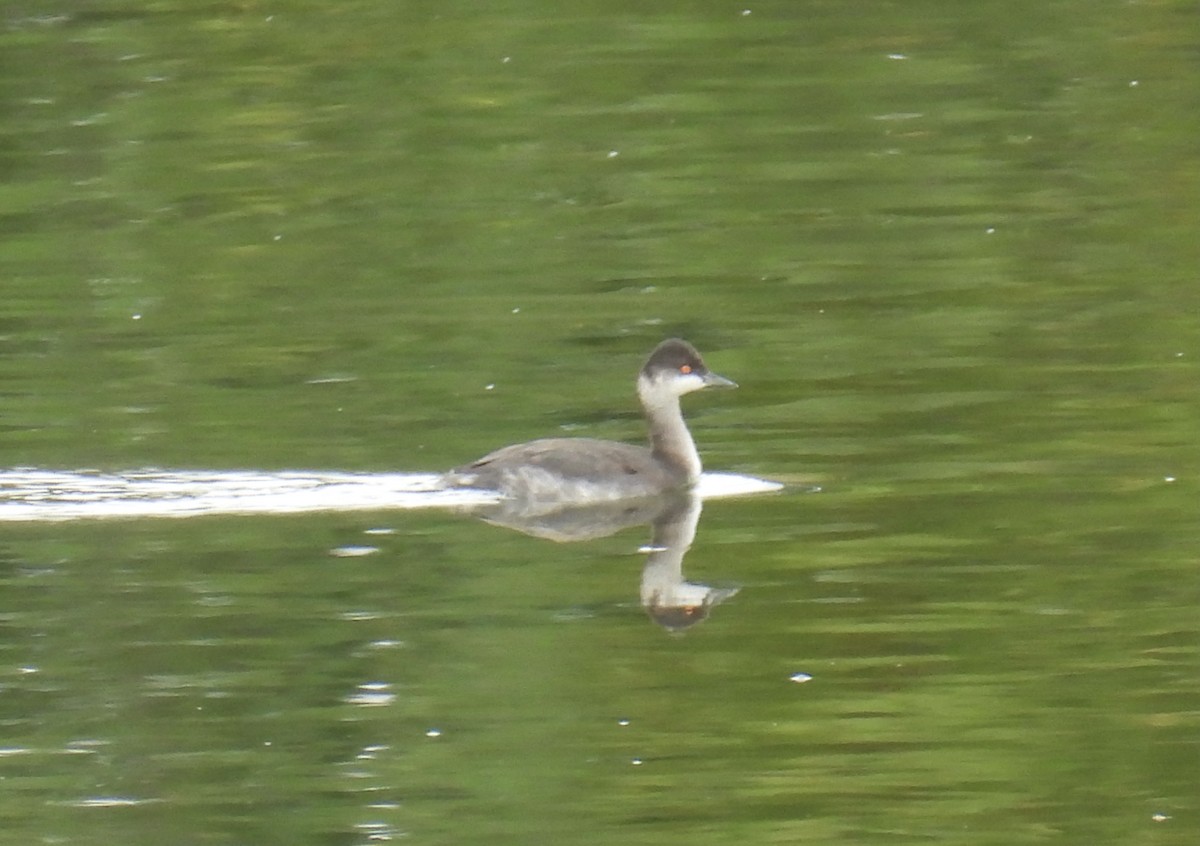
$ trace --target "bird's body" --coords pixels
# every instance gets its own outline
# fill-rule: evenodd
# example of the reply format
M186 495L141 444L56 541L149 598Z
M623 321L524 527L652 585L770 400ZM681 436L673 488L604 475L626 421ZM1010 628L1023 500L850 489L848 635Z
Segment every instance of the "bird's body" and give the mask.
M683 340L673 339L662 342L648 358L637 379L638 396L648 421L650 448L592 438L549 438L504 447L447 474L446 484L497 491L507 498L572 502L603 501L654 496L693 485L699 479L702 468L699 455L681 412L679 398L686 393L714 386L736 387L735 383L708 370L696 349Z

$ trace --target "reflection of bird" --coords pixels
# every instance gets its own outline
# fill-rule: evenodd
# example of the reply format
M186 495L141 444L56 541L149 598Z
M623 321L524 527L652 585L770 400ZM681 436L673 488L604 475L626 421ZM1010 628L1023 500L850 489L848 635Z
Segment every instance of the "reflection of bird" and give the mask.
M694 485L701 476L701 461L680 409L680 396L709 387L736 387L735 383L708 370L696 348L677 338L661 342L647 359L637 379L637 392L648 422L650 448L590 438L561 438L543 439L501 448L466 466L451 471L443 478L446 485L494 490L509 498L531 501L594 502L652 496Z
M540 538L561 542L584 541L609 536L633 525L651 523L652 539L640 550L647 555L642 572L640 590L641 604L653 621L670 631L680 631L706 619L712 607L739 593L736 587L717 588L687 581L683 574L683 560L694 540L701 512L701 500L695 491L675 491L658 497L574 505L551 509L532 508L517 500L504 499L471 511L488 522Z
M656 518L653 524L653 535L641 580L641 603L652 620L670 631L680 631L706 619L712 607L737 594L739 589L735 587L717 588L686 581L682 571L682 562L694 539L701 511L701 500L693 495L678 498Z

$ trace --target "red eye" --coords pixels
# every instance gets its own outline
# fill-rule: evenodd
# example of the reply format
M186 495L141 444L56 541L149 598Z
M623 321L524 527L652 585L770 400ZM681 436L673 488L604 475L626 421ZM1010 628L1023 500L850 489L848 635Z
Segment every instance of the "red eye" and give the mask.
M679 367L679 371L683 374L690 374L692 371L692 366L685 364Z

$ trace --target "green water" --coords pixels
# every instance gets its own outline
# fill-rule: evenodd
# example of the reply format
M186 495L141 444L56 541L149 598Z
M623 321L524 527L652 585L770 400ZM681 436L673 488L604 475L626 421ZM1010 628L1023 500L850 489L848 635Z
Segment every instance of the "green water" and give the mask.
M0 465L67 469L157 467L432 471L506 443L552 433L639 439L630 382L645 353L665 335L687 336L740 391L688 398L688 413L708 467L789 481L784 494L708 504L684 569L692 580L742 588L686 635L670 635L648 621L637 600L642 529L583 544L552 544L449 514L426 512L5 526L0 537L0 843L749 843L1192 844L1200 827L1200 571L1197 558L1200 151L1197 147L1200 19L1192 2L623 4L37 2L0 10ZM359 544L378 550L361 558L333 554Z

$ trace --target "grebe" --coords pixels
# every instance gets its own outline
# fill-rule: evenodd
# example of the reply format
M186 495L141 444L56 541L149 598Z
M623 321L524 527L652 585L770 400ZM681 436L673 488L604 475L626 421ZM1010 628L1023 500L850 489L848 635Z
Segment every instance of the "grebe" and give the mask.
M510 499L571 503L595 502L655 496L696 484L702 472L701 460L681 412L680 396L709 387L737 387L735 382L709 371L695 347L681 339L669 339L659 344L650 355L637 377L637 393L648 423L650 448L590 438L549 438L504 447L445 475L444 482L450 486L493 490Z

